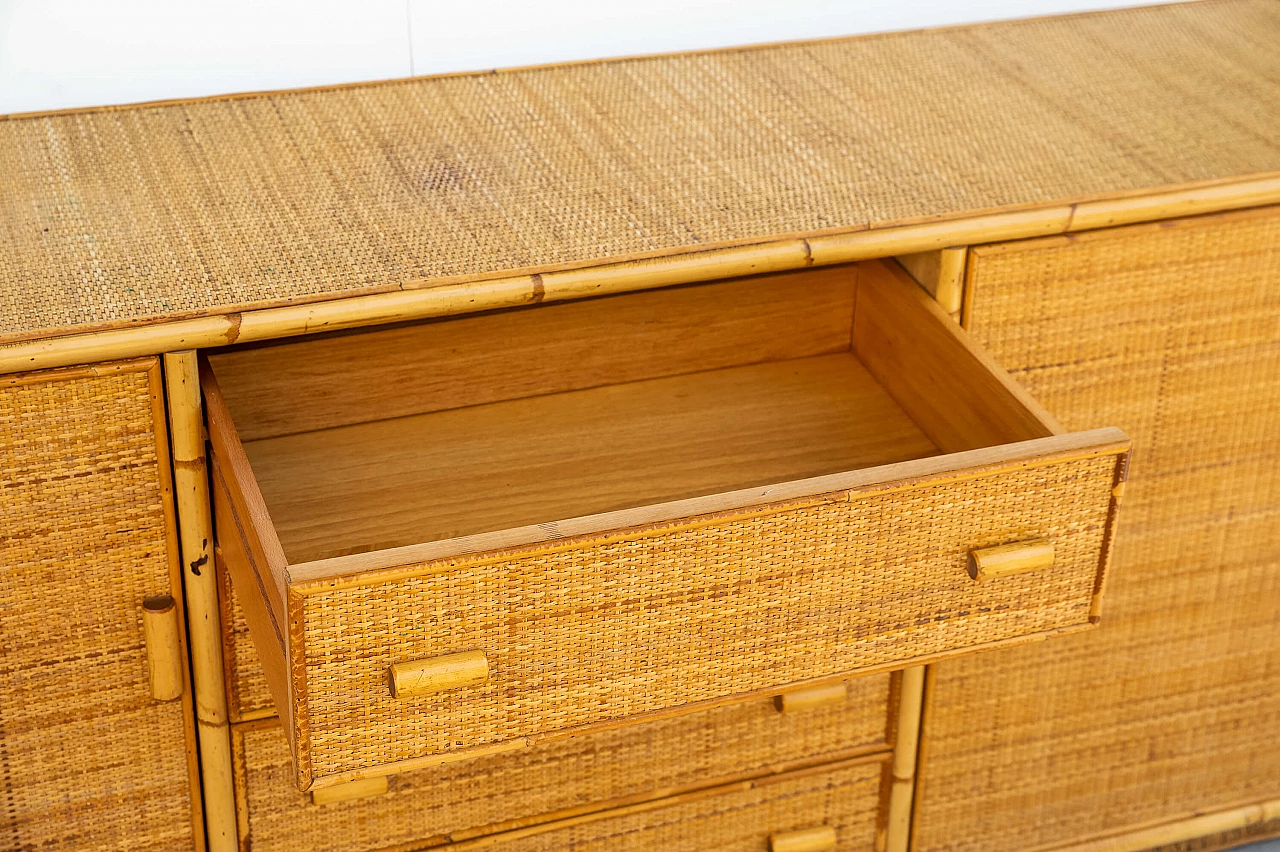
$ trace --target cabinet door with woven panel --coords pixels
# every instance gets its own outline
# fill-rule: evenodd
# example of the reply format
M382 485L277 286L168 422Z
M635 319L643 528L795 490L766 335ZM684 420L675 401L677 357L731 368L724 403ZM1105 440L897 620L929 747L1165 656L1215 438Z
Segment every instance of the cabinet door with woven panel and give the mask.
M159 364L155 358L136 361L0 378L0 701L0 849L190 849L204 846L192 783L194 765L179 606L180 592Z
M1108 588L1108 620L1100 631L1050 643L939 664L934 672L914 839L919 851L1050 848L1280 797L1280 429L1280 208L1266 209L973 249L967 276L969 330L1071 429L1116 422L1133 437L1134 453Z

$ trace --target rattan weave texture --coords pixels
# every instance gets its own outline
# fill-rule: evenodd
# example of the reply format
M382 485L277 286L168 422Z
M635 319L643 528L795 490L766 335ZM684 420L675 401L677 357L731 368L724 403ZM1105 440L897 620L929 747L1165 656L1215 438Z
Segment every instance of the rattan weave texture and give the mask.
M323 852L367 852L569 809L626 798L699 787L738 778L770 774L801 762L837 759L858 751L885 748L888 741L890 676L881 674L850 681L845 705L782 714L768 698L538 745L519 752L464 761L392 776L390 792L382 796L318 806L295 787L291 754L284 734L275 721L237 726L236 747L242 811L247 812L249 841L256 852L281 852L301 848Z
M94 377L13 377L0 381L0 609L0 848L19 850L74 848L148 850L194 848L183 703L151 701L141 606L144 597L172 593L169 532L160 477L152 399L158 365L151 359Z
M629 533L533 547L525 552L447 559L403 579L336 588L321 586L301 599L294 653L305 662L305 687L295 684L294 697L304 696L308 738L299 744L300 760L316 777L586 725L1053 629L1088 623L1118 461L1108 455L989 473L980 478L724 515L721 519L660 525L643 535ZM390 664L473 649L487 653L490 670L487 684L431 695L392 699L386 683ZM969 549L1046 536L1056 544L1056 562L1048 569L976 584L965 570Z
M678 852L763 852L772 833L826 824L836 829L838 852L871 852L875 847L883 763L868 763L819 773L807 773L794 778L765 779L749 789L729 791L716 797L674 802L667 807L599 820L497 843L492 847L500 852Z
M980 342L1070 429L1116 423L1133 437L1134 453L1108 588L1105 627L1095 633L938 665L916 836L921 850L1013 850L1058 843L1280 796L1280 432L1280 207L1250 212L978 249L971 254L972 328Z
M51 332L400 288L405 284L557 268L963 214L982 210L1062 202L1280 171L1280 148L1271 119L1280 111L1280 11L1271 0L1219 0L1204 3L752 49L472 75L0 121L0 340L47 336Z

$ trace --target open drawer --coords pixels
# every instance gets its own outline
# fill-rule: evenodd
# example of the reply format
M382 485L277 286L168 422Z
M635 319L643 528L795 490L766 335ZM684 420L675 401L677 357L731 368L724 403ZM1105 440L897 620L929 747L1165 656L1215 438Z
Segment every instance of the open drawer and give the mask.
M558 304L214 352L201 365L212 451L217 537L292 746L299 787L324 786L758 695L1086 627L1096 621L1129 441L1115 428L1067 435L893 263L871 262Z

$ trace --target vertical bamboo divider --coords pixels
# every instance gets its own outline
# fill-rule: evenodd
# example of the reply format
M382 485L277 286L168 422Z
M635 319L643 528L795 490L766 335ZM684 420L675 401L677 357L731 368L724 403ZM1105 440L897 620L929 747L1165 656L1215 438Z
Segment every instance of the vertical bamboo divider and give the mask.
M962 310L964 279L968 246L955 246L932 251L899 255L895 258L907 271L939 304L945 311L958 321Z
M212 557L213 540L202 409L195 351L190 350L164 354L164 367L173 453L174 479L183 567L183 579L192 663L205 818L209 852L235 852L238 848L229 723L224 680L218 593Z
M907 852L910 837L918 750L926 670L926 666L915 666L902 670L900 681L900 693L892 767L892 783L890 791L885 840L885 852Z
M963 296L964 280L967 258L967 246L945 248L940 251L939 270L936 288L934 295L940 306L958 321L963 307Z

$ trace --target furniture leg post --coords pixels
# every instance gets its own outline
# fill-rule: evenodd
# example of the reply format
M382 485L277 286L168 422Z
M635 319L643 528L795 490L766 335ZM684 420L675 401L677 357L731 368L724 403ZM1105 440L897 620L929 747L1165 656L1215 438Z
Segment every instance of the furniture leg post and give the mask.
M205 816L209 852L233 852L238 848L229 723L225 691L218 592L212 556L213 538L206 461L203 418L195 351L189 350L165 354L164 361L183 571L183 579L192 663Z

